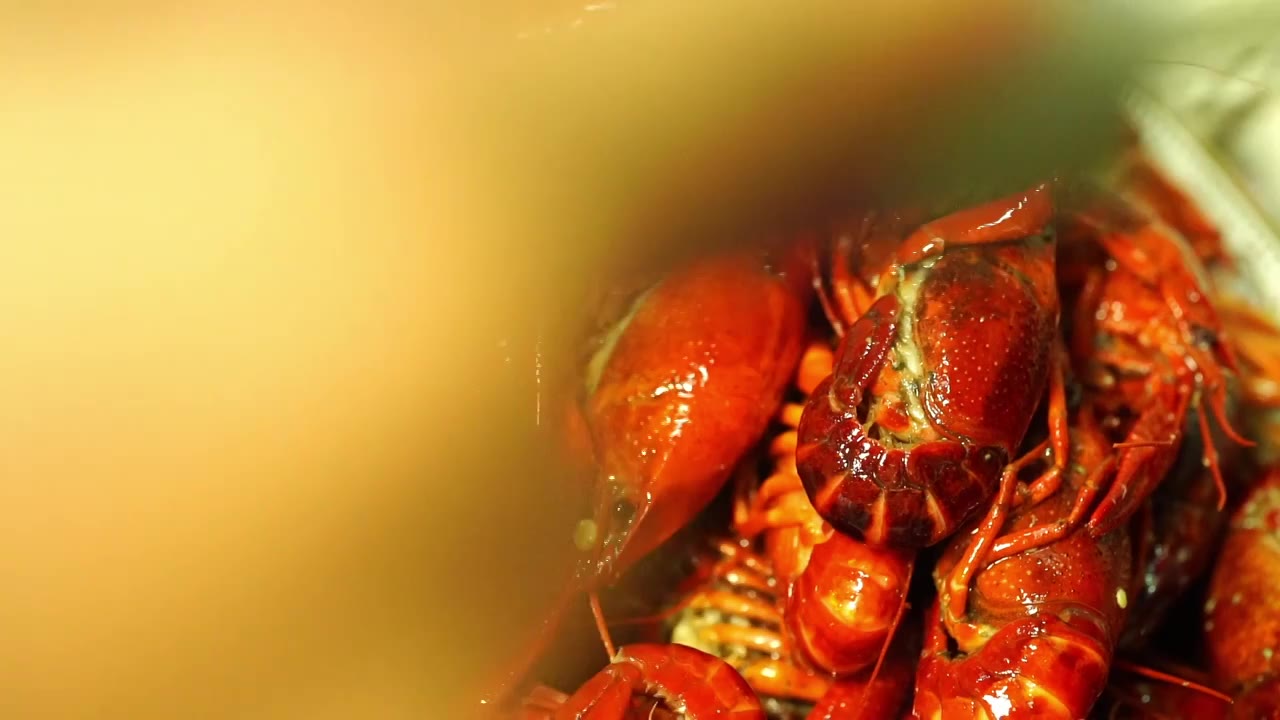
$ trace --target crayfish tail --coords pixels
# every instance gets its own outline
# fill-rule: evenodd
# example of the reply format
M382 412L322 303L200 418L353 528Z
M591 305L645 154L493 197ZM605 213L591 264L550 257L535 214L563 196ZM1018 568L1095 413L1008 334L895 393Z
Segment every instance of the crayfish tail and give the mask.
M1101 627L1080 617L1071 622L1046 614L1028 617L1000 628L979 651L967 655L953 656L945 650L925 654L917 671L916 718L968 718L1009 717L1012 709L1036 709L1035 717L1068 720L1085 717L1106 686L1112 653ZM931 623L930 633L945 633L941 622Z
M830 539L814 548L807 566L792 588L784 615L797 647L817 667L838 675L847 675L867 668L875 663L890 640L908 589L912 557L908 552L873 546L840 534L834 534Z

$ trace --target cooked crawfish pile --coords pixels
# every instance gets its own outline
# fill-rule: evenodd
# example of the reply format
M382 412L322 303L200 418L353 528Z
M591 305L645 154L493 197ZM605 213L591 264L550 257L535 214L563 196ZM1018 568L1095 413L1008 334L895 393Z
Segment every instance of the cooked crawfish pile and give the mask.
M1091 183L1045 183L1014 195L945 213L860 210L791 243L700 259L637 294L584 363L585 389L564 435L590 477L594 509L573 537L584 559L578 582L505 693L505 717L608 720L627 718L1280 718L1280 419L1280 334L1237 288L1237 264L1192 201L1135 151ZM576 674L540 675L535 656L550 657L573 616L594 627L605 649Z

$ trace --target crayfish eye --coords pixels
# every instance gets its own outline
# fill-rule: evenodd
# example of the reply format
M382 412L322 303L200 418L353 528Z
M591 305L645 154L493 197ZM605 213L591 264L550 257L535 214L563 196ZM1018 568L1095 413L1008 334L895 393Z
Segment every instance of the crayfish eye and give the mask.
M600 522L593 520L581 520L575 530L575 546L584 551L590 551L602 543L613 553L619 553L622 546L632 533L638 513L636 505L624 498L617 498L614 504L608 508Z
M1191 338L1193 345L1199 349L1208 351L1216 346L1219 339L1216 333L1210 329L1203 326L1196 325L1191 328Z
M619 498L612 509L611 522L613 527L625 530L630 528L639 512L637 506L626 498Z
M1080 407L1084 400L1084 388L1079 382L1070 382L1065 385L1067 406L1070 409L1075 409Z

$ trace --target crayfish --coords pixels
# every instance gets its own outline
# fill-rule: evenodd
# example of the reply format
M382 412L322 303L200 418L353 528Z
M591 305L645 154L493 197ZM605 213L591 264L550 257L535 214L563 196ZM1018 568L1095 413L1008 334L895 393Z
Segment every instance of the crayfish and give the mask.
M1096 712L1155 718L1196 707L1207 713L1280 712L1280 607L1274 602L1280 467L1236 427L1280 404L1280 334L1263 315L1229 298L1216 285L1237 266L1218 233L1187 195L1136 151L1102 180L1042 182L1012 195L941 213L864 207L797 232L794 242L707 257L651 282L597 335L570 430L589 480L591 512L571 534L583 557L564 607L586 597L607 655L603 668L570 694L526 684L505 707L528 720L678 718L1081 718ZM643 562L673 565L674 537L693 528L695 517L715 535L684 581L654 588L665 598L645 616L621 617L599 599ZM1205 609L1209 666L1166 673L1162 628L1180 621L1219 556ZM634 636L619 648L615 631Z

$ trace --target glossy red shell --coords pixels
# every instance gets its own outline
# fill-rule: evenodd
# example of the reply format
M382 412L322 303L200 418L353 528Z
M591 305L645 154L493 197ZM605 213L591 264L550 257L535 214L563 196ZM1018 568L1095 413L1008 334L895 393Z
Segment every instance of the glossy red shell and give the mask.
M930 626L926 652L917 674L916 717L983 717L982 713L1005 718L1083 718L1105 687L1112 655L1127 613L1127 591L1132 576L1129 534L1121 530L1096 539L1080 529L1061 540L993 562L974 575L967 619L945 623L941 616ZM1009 534L1065 519L1086 475L1111 453L1110 442L1095 425L1073 423L1073 464L1060 491L1036 506L1015 511L1004 531ZM935 568L935 582L943 589L953 567L967 548L969 537L963 533L949 545ZM947 637L953 638L959 653L949 651Z
M659 698L669 707L697 720L765 720L765 715L755 694L743 678L724 661L701 651L677 644L639 644L621 648L613 663L585 683L555 714L555 720L624 720L629 717L633 696L642 695Z
M1234 515L1214 571L1205 608L1205 631L1210 662L1214 675L1225 688L1237 689L1264 677L1280 674L1280 467L1272 467Z
M995 490L1003 468L1015 455L1047 387L1060 314L1055 278L1055 241L1048 227L1052 207L1044 187L961 211L923 226L899 251L901 266L882 279L878 297L844 335L832 377L818 386L800 420L797 468L816 510L837 529L873 543L917 548L939 542L979 511ZM936 238L953 243L938 250ZM918 396L921 412L909 407Z
M674 272L644 296L617 340L587 405L586 416L594 438L600 479L597 486L597 519L604 527L603 565L615 574L659 545L693 518L719 491L736 462L763 434L789 382L801 352L809 292L808 278L798 261L776 270L757 252L707 258Z
M835 532L830 539L814 548L806 568L793 585L786 606L786 622L796 645L815 666L836 674L849 674L872 665L887 641L909 581L911 555L894 549L874 547Z
M1011 456L1028 428L1047 382L1051 349L1058 326L1058 304L1054 279L1053 244L1046 240L1029 239L1011 246L979 246L949 251L927 271L916 307L903 309L915 315L915 337L928 372L921 398L933 426L943 435L972 445L1001 447Z

